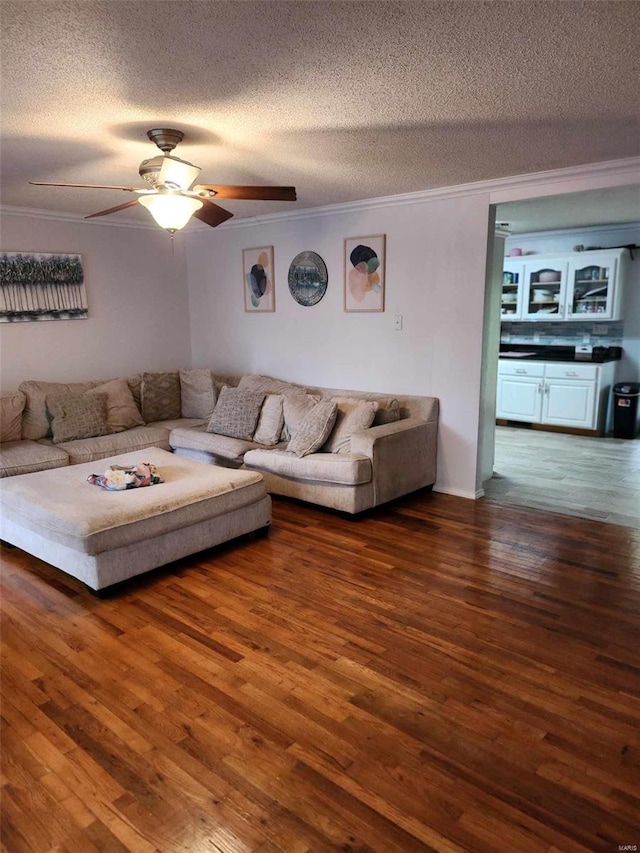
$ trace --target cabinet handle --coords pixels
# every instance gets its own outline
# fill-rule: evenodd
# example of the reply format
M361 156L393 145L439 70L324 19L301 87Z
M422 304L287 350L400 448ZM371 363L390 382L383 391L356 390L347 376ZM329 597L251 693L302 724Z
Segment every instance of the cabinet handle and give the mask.
M566 376L571 377L577 377L577 375L578 375L576 371L566 371Z
M515 373L516 372L518 374L525 374L526 376L527 372L526 369L516 369Z
M544 383L544 392L545 394L549 394L550 390L550 387L548 383Z

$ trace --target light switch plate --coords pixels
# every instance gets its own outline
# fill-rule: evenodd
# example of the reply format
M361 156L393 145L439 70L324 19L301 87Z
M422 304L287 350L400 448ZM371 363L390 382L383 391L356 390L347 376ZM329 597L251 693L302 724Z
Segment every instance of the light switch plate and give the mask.
M403 315L401 314L396 314L394 317L394 327L393 325L394 330L402 330L403 326Z

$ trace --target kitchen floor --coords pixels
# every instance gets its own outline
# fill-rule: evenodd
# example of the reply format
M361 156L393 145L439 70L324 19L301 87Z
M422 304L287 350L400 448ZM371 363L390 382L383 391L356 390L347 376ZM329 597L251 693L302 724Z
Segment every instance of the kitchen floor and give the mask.
M579 436L515 427L496 426L494 477L484 484L485 495L495 501L513 505L526 506L640 529L640 438L633 440Z

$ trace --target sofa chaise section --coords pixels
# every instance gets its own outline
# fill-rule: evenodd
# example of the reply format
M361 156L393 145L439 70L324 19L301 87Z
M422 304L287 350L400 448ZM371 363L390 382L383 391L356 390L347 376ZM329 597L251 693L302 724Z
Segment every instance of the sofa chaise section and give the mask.
M327 452L327 447L301 457L287 449L289 441L282 441L270 447L209 432L207 426L174 429L171 433L170 442L175 453L203 462L230 467L244 467L261 473L270 493L307 501L352 514L357 513L434 484L436 476L437 436L439 406L436 398L415 395L399 397L383 393L346 389L295 386L267 377L250 376L240 380L240 387L262 388L268 393L303 393L325 400L374 401L380 408L376 417L383 422L352 433L347 451Z

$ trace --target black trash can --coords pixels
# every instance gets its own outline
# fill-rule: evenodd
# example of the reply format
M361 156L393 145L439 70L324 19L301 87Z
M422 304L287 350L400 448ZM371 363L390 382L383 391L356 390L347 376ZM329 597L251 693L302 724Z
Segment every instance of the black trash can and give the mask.
M640 395L640 383L623 383L615 384L613 389L614 401L614 438L634 439L638 432L638 418Z

